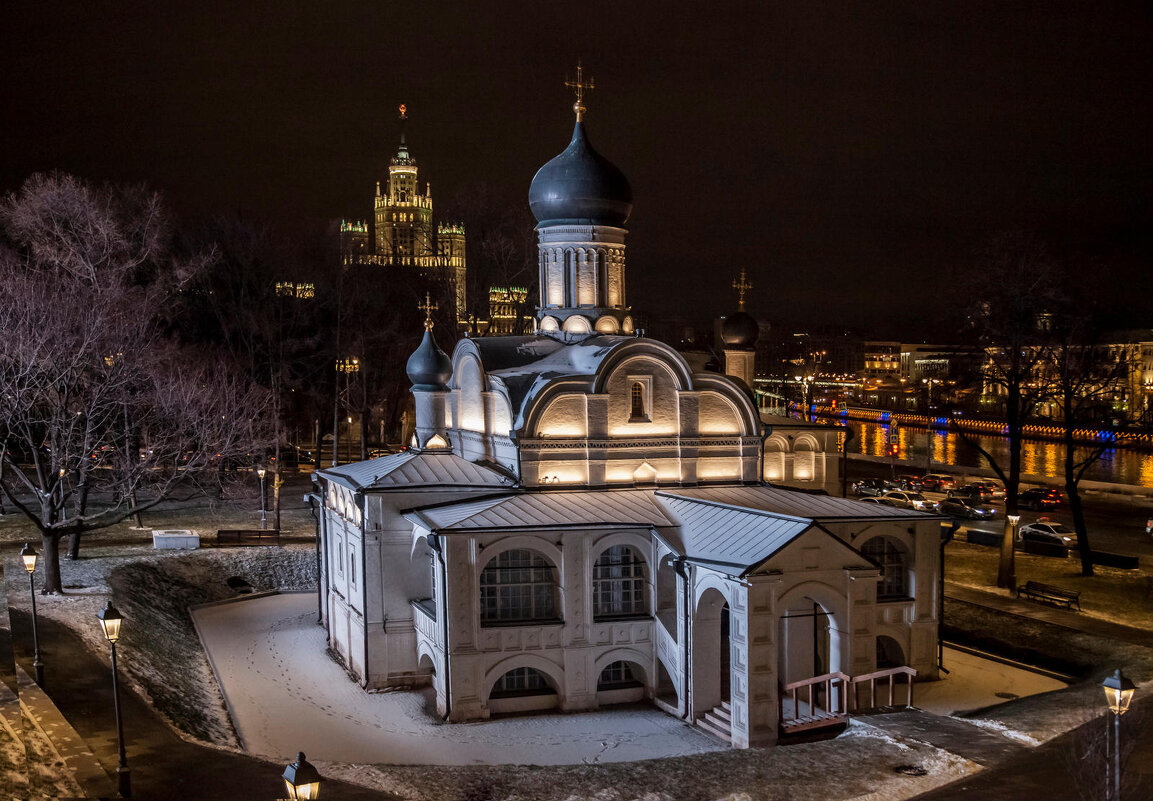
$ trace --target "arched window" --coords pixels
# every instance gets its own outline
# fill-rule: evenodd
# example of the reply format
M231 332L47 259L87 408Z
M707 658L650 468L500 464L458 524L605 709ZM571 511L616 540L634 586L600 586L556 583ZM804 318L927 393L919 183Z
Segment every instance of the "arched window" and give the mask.
M634 674L630 663L623 661L616 661L606 666L602 671L598 680L597 691L602 691L629 688L637 686L641 684Z
M882 573L878 585L878 600L890 600L910 597L909 589L907 556L903 547L891 538L882 536L871 539L862 546L861 553L875 562L881 567Z
M557 619L556 604L557 587L554 568L550 562L540 554L528 549L515 549L501 552L487 564L480 576L481 625L514 623Z
M598 557L593 570L594 618L643 615L647 613L647 592L644 560L633 547L618 544L607 549Z
M631 399L631 410L630 421L645 420L648 418L645 401L645 389L643 384L639 381L634 381L631 385L630 395Z
M532 695L555 692L548 682L547 677L537 669L529 667L521 667L509 671L503 675L496 681L490 694L490 698L508 697L522 695Z

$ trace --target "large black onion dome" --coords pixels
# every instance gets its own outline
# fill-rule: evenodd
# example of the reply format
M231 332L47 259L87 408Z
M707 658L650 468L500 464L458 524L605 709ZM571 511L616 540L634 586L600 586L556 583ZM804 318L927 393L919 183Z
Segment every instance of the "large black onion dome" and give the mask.
M741 310L725 318L721 332L722 340L727 347L749 349L753 348L759 337L760 332L758 323L752 316Z
M452 365L450 357L439 348L430 330L426 330L421 343L408 359L406 366L406 372L413 385L413 389L428 391L447 390L447 382L452 376Z
M529 200L532 213L539 223L567 223L623 226L632 211L632 194L630 185L622 172L593 149L585 134L582 121L577 120L572 138L567 148L539 169L530 185Z

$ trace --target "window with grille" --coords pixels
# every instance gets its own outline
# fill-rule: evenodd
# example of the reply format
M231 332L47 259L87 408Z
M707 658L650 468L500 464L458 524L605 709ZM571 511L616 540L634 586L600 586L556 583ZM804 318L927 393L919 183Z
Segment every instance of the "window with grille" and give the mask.
M514 549L500 553L489 562L482 572L480 582L482 625L556 619L556 581L554 568L548 560L536 552L525 549Z
M494 685L490 697L525 695L532 695L555 692L542 672L530 667L523 667L511 670L500 677Z
M622 660L608 664L603 670L598 680L597 690L602 691L639 686L640 682L636 679L629 663Z
M642 420L647 418L644 394L644 388L641 382L633 382L631 386L631 420Z
M598 558L593 569L594 618L641 615L647 614L645 570L644 560L636 550L630 546L618 545L606 549Z
M878 585L878 599L883 600L909 597L906 554L898 543L887 537L875 537L864 544L861 549L862 553L881 566L882 572Z

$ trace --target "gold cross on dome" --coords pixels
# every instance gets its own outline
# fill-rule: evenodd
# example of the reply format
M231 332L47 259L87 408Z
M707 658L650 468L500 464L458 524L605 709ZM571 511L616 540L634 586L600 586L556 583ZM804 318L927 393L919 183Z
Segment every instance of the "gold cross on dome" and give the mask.
M418 304L418 309L425 312L426 316L425 323L425 327L426 331L431 331L433 328L433 324L431 315L433 311L438 310L438 305L431 303L430 293L426 292L426 297L423 304Z
M588 82L583 82L583 72L581 63L578 60L577 73L576 81L565 80L565 85L574 90L576 98L573 108L576 115L576 120L581 121L584 114L587 110L583 103L584 91L595 89L594 79L590 78Z
M738 293L738 310L743 312L745 309L745 293L753 288L753 285L746 280L746 270L742 268L738 279L733 282L732 286Z

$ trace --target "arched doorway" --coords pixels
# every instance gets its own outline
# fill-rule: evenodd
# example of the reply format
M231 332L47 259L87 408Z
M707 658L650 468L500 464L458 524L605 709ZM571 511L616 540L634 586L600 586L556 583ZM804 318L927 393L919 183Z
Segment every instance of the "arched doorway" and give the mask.
M906 665L904 652L899 642L893 638L885 635L879 635L876 639L876 670L882 670Z
M804 596L790 602L780 618L779 657L780 674L785 683L790 683L840 670L840 650L834 634L834 621L832 613L822 604L810 597Z
M731 671L729 606L723 594L715 588L709 588L701 596L697 603L692 625L693 711L697 717L730 701Z

